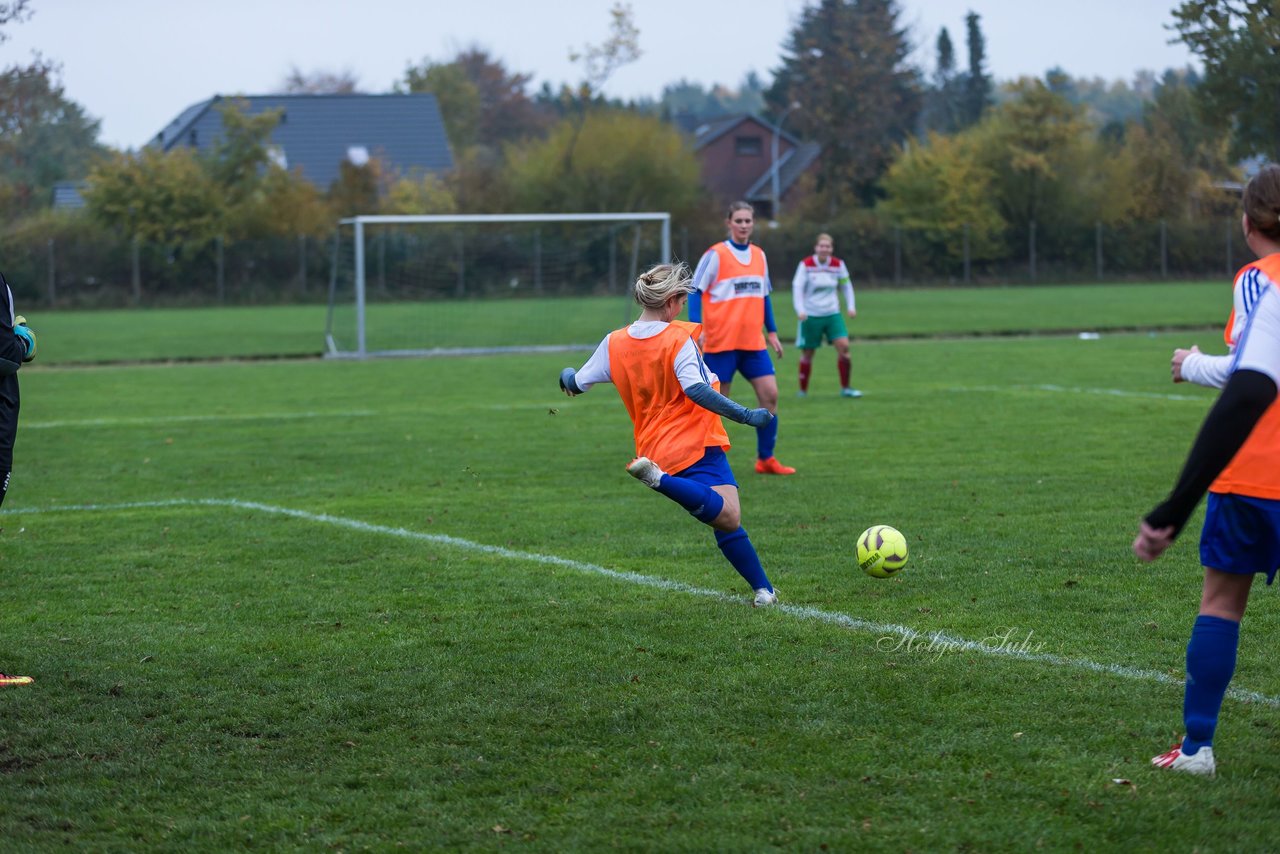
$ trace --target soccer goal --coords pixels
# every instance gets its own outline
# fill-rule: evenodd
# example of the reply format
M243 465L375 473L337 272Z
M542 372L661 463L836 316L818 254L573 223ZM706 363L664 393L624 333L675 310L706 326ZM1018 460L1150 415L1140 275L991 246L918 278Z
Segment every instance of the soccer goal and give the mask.
M632 320L637 309L630 301L630 286L647 266L671 261L671 234L669 213L576 213L572 214L390 215L359 216L341 220L334 244L326 326L326 355L337 358L551 351L592 347L609 331Z

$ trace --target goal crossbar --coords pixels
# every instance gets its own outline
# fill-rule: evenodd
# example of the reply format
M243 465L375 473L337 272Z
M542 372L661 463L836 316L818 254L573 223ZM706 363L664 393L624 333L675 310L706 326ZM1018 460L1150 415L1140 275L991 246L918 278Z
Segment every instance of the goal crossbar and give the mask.
M367 344L366 323L367 288L365 264L365 226L408 224L527 223L618 222L626 223L655 222L661 226L661 258L663 263L670 263L672 258L671 237L671 215L667 212L607 212L603 213L517 214L445 214L399 215L393 214L361 215L339 219L339 225L352 226L354 233L354 274L356 338L356 352L340 353L331 333L333 309L333 289L335 280L331 275L331 294L326 345L327 355L364 358L370 355ZM338 260L335 241L335 265Z

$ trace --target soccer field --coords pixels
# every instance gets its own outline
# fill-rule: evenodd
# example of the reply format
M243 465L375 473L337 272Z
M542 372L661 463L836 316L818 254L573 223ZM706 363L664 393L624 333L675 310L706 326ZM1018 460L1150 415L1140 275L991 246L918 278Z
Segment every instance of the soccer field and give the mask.
M1215 745L1220 773L1214 781L1151 770L1147 761L1181 734L1181 662L1199 595L1198 520L1164 560L1144 566L1128 551L1139 518L1170 486L1214 393L1169 382L1168 358L1175 345L1222 352L1217 331L1063 336L857 341L852 349L858 401L839 399L831 350L819 352L809 399L795 399L795 351L780 361L780 458L801 471L791 479L755 476L753 431L729 425L745 521L784 606L758 610L704 527L624 473L632 452L630 422L611 387L569 401L556 391L557 372L583 354L356 362L280 361L26 369L14 476L0 522L0 669L36 676L34 686L0 691L0 779L5 847L138 850L470 848L728 850L1261 850L1272 847L1280 806L1280 666L1267 643L1280 629L1274 591L1259 585L1242 634L1239 666ZM897 578L876 580L856 571L853 539L870 524L893 524L909 538L911 561ZM973 325L946 306L916 309L922 329L968 334ZM1112 307L1080 303L1079 288L1057 316L1114 319ZM1223 284L1201 322L1207 330L1226 317L1228 292ZM71 363L75 344L46 334L40 347Z

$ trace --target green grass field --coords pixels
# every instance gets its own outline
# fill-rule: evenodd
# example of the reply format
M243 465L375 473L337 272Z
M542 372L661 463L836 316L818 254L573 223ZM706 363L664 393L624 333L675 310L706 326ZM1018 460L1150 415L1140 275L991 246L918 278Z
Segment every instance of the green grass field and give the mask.
M1269 850L1280 813L1280 665L1266 643L1280 628L1273 590L1258 586L1218 739L1219 776L1212 781L1153 771L1147 761L1181 733L1181 661L1200 592L1194 533L1156 565L1141 565L1128 551L1139 517L1170 487L1213 392L1168 383L1168 354L1180 344L1221 351L1217 332L857 341L853 353L861 401L838 399L832 352L820 353L809 399L794 399L794 352L783 358L779 457L801 470L792 479L754 476L752 431L730 425L745 521L785 606L758 610L704 527L623 472L632 454L630 422L610 387L569 401L555 391L557 371L582 354L355 362L292 360L72 367L73 362L272 354L263 318L303 317L285 309L237 314L228 337L228 311L41 317L41 364L25 369L15 470L0 525L0 669L36 676L34 686L0 690L0 832L10 849L164 850L453 848L731 850ZM1199 314L1168 299L1131 312L1105 288L1036 289L1035 329L1217 325L1228 309L1225 287L1183 286ZM990 315L959 308L998 291L950 292L945 300L910 292L859 295L867 335L895 322L895 335L992 332ZM909 567L889 581L862 576L852 559L856 534L877 522L901 528L913 549ZM301 341L301 321L271 341ZM103 318L130 333L113 342Z
M851 323L851 333L864 339L1081 330L1166 329L1199 328L1226 320L1226 284L1164 283L970 289L863 289L857 296L860 317ZM54 364L233 358L307 357L325 352L326 306L227 307L207 310L161 309L27 314L41 336L41 364ZM623 325L637 313L634 304L621 296L492 301L481 305L474 302L372 303L368 306L367 345L370 350L471 348L510 345L537 346L596 345L605 331ZM345 302L334 311L334 337L343 350L356 349L354 309ZM783 338L794 338L796 324L789 291L775 294L776 321Z

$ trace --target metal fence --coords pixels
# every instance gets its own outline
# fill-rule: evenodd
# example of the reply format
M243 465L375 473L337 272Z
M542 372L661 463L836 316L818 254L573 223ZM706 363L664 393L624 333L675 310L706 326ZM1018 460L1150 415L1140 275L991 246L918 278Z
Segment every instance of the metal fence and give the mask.
M1185 222L1131 222L1121 226L1049 227L1030 221L988 240L984 251L974 248L969 228L961 223L926 229L905 229L868 216L844 222L821 223L792 221L777 229L758 224L754 238L767 251L775 284L785 290L797 262L811 252L816 233L829 232L835 239L837 255L845 260L859 286L1042 284L1061 282L1226 278L1252 257L1240 236L1238 219ZM339 234L244 240L217 239L203 244L162 245L110 236L96 229L72 228L45 235L30 229L20 235L0 235L0 265L21 304L65 307L254 304L324 301L335 262L348 264ZM718 223L674 224L674 255L693 264L711 242L723 238ZM478 271L491 265L506 244L478 241L465 249L471 261L460 260L456 243L451 243L440 263ZM389 242L368 258L370 279L377 281L379 263L398 248ZM452 288L441 290L440 298L454 297ZM631 267L629 256L618 268Z

